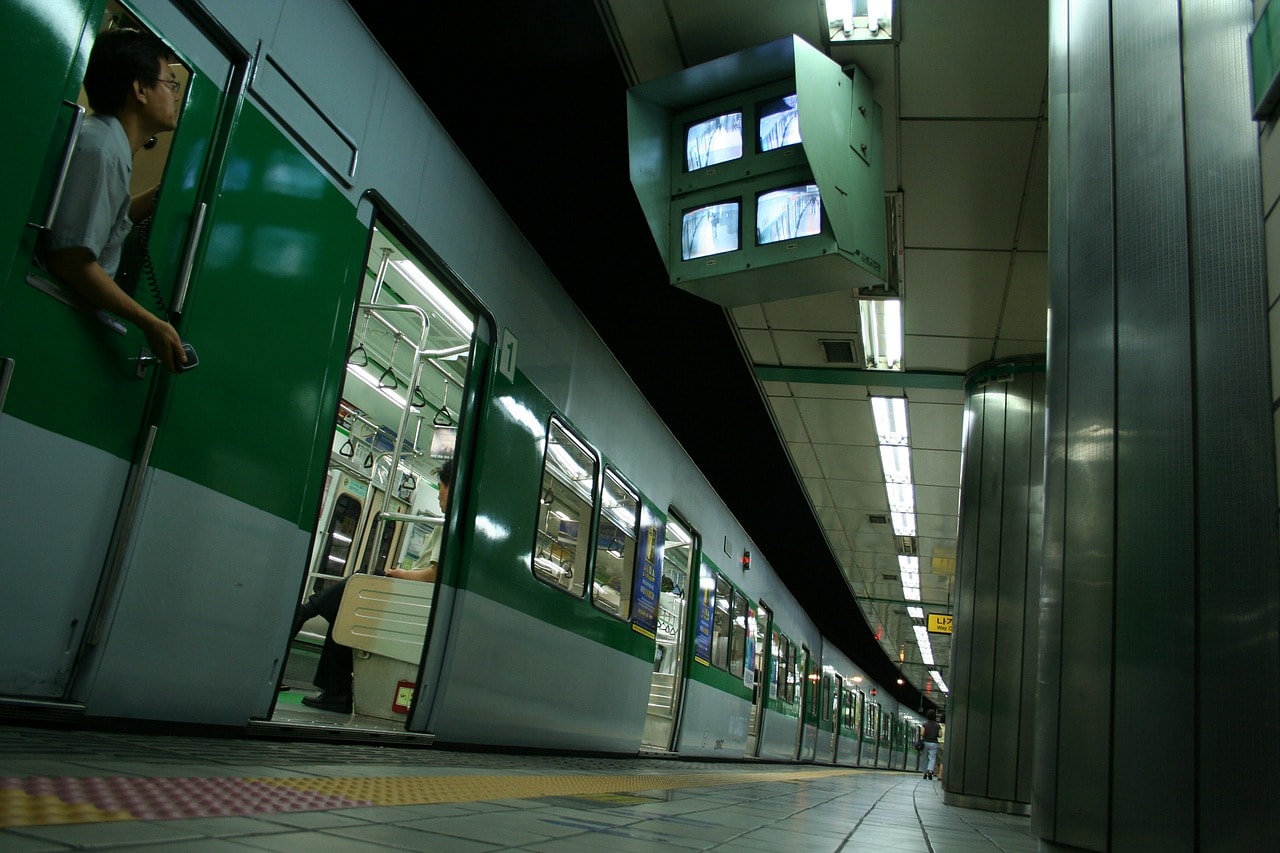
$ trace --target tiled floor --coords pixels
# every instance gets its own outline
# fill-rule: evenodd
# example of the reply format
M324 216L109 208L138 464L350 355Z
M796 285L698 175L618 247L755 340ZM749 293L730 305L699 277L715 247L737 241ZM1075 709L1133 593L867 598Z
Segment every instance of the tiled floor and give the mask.
M913 774L798 765L706 763L644 758L618 759L460 752L434 748L72 731L0 725L0 849L10 853L75 849L185 851L342 851L429 850L628 851L683 850L879 851L935 853L1030 852L1038 848L1027 819L945 806L939 784Z

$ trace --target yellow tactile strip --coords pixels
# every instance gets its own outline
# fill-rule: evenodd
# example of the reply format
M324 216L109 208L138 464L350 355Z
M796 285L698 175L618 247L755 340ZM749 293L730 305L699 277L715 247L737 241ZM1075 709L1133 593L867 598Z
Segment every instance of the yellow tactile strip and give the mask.
M390 806L585 795L768 782L803 781L867 771L827 768L795 770L645 775L489 775L321 778L315 777L271 778L0 777L0 828L144 819L157 820L340 809L379 805Z

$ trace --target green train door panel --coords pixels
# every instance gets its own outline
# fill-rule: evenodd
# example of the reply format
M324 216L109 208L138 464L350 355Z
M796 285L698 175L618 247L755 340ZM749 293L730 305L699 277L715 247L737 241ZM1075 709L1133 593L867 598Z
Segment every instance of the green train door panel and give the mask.
M6 49L0 53L0 80L23 82L10 87L3 104L4 126L11 130L6 135L6 180L4 193L0 194L0 270L8 271L22 245L29 256L37 232L25 226L44 217L52 176L45 163L57 163L71 131L79 82L87 61L86 30L91 33L106 0L43 0L39 3L0 0L0 22L10 37L6 39ZM5 290L0 290L0 311L4 310Z
M138 369L137 357L146 343L140 331L78 305L70 291L32 261L36 230L25 226L4 236L14 247L0 293L0 355L12 365L0 423L0 532L7 594L0 600L0 619L10 640L0 647L0 695L66 699L82 649L100 636L127 543L127 521L142 484L134 463L148 445L149 412L178 378ZM166 161L141 162L151 151L135 157L135 179L152 172L163 177L164 187L149 243L163 299L172 301L185 246L193 229L211 144L220 121L231 62L223 60L191 69L178 129L162 146L171 152ZM67 82L62 91L45 91L43 112L54 115L55 137L62 139L64 100L74 100L86 58L101 21L127 20L128 12L116 3L60 4L68 20L80 15L85 33L56 53L63 65L49 76ZM12 173L35 172L27 210L41 212L48 208L65 146L58 146L55 158L31 153L24 164L12 164ZM23 79L39 78L25 64L44 65L45 41L22 40L5 57L23 67ZM5 26L22 26L24 11L58 4L4 4ZM151 293L139 288L137 300L152 308Z
M214 141L218 161L209 165L208 205L193 258L180 331L199 351L200 367L163 381L147 422L154 435L112 605L109 630L89 651L77 676L76 694L91 714L233 725L269 715L304 574L327 462L369 229L358 219L354 203L250 89L228 99L235 116ZM168 4L152 0L142 8Z

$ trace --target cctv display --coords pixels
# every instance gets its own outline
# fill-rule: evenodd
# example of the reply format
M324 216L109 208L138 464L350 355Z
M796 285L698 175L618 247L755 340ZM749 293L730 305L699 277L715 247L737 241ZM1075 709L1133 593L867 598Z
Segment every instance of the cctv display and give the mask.
M694 123L687 127L685 141L685 169L690 172L741 158L743 154L743 113L733 112Z
M759 105L758 139L760 152L765 152L801 143L797 95L792 94Z
M739 248L740 201L730 201L698 207L684 212L682 219L682 259L687 260L733 251Z
M756 238L758 244L768 244L821 233L822 215L821 199L818 186L814 184L802 184L761 193L757 198L756 221Z

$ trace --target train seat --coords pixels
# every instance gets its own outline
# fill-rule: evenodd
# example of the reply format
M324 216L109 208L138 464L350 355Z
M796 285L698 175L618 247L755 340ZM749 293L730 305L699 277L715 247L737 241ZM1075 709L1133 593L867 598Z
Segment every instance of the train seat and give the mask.
M403 721L410 702L420 660L434 592L434 583L358 574L348 581L333 629L334 641L353 648L353 696L355 713L390 720Z

